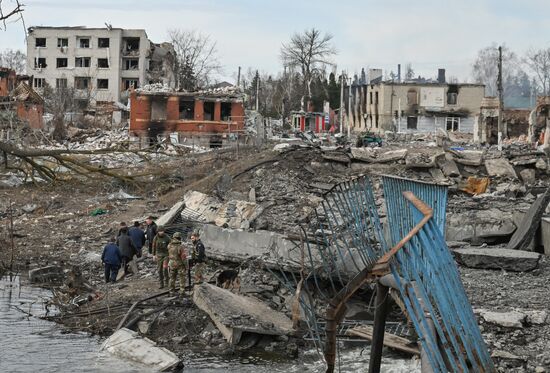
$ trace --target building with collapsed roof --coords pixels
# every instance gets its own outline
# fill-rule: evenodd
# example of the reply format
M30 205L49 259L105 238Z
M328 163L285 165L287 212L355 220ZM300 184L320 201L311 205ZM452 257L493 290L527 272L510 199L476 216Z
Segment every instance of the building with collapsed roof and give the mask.
M127 99L129 89L152 83L162 83L174 88L176 83L174 70L175 54L173 46L169 43L155 44L149 40L145 31L141 29L125 29L109 27L104 28L70 27L46 27L40 26L28 28L27 49L27 73L32 76L32 86L39 91L47 84L55 88L74 87L77 93L84 99L90 99L94 102L117 102Z
M130 94L130 132L133 136L152 139L161 136L166 136L170 133L175 132L210 140L212 135L216 136L216 141L236 135L244 130L244 124L245 116L243 102L243 95L238 88L225 88L194 92L178 92L167 89L150 90L144 89L133 90Z
M485 89L483 84L450 83L446 82L444 69L439 69L438 80L434 81L424 79L407 81L396 80L384 81L379 77L365 84L351 85L351 123L353 130L359 132L366 131L383 132L387 131L408 132L435 132L439 128L450 131L473 133L476 116L479 112Z
M41 129L43 126L44 102L41 96L26 83L28 76L18 76L14 70L8 68L0 67L0 111L11 111L15 113L19 120L28 123L29 127L35 129Z

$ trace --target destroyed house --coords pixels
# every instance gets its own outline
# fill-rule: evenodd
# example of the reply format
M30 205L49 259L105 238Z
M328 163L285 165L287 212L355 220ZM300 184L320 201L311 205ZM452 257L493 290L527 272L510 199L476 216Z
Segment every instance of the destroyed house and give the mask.
M479 113L485 89L483 84L451 83L446 82L444 69L440 69L438 80L431 80L421 79L402 81L400 79L388 81L376 79L366 84L356 84L351 86L351 123L354 130L358 132L366 131L383 132L387 131L435 133L439 129L454 132L473 133L476 117Z
M0 67L0 98L4 98L9 96L10 92L15 88L17 81L17 76L14 70L8 68Z
M220 93L215 91L191 92L160 92L136 90L130 93L130 133L135 136L153 138L159 136L165 136L172 132L183 133L195 136L221 135L241 132L244 128L244 111L242 94L238 92L232 93Z
M291 119L293 127L295 131L306 132L310 131L316 133L320 133L328 131L328 122L326 119L326 114L319 112L310 112L296 111L291 113Z

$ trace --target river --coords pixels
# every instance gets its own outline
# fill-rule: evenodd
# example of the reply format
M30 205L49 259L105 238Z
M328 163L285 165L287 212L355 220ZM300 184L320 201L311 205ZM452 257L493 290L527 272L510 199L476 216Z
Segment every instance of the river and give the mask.
M66 332L60 325L33 316L42 316L46 314L43 302L51 295L48 290L22 285L19 276L10 281L7 277L0 279L0 372L82 372L129 373L151 371L146 367L120 360L105 352L100 351L102 339L82 333ZM215 356L190 354L182 358L185 364L184 372L199 373L240 372L247 373L324 372L324 365L315 351L308 351L297 361L272 361L259 356L251 356L225 360ZM339 363L342 372L364 372L368 366L368 349L357 348L342 353ZM419 364L407 360L383 359L382 372L401 373L419 371Z

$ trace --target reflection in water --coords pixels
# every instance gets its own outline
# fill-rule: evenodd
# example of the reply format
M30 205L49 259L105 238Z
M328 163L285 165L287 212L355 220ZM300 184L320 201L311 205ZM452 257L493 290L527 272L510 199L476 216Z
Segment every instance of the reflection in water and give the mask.
M0 282L0 372L98 372L113 373L148 372L148 368L120 360L105 352L99 352L101 341L98 337L90 337L84 333L66 333L59 325L32 316L42 316L47 313L43 303L51 296L50 292L44 289L22 286L19 277L10 278L4 277ZM209 355L185 354L183 360L186 366L184 372L216 373L221 372L265 373L300 372L324 372L325 368L316 351L307 351L298 361L284 362L270 361L261 356L253 356L237 359L227 359ZM343 353L339 362L342 372L364 372L368 366L368 349L356 349ZM383 359L382 371L396 373L419 372L419 366L415 361Z

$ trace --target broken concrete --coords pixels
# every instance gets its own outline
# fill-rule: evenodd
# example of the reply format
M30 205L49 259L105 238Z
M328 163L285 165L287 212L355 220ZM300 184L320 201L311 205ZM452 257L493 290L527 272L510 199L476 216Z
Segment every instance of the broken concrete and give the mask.
M467 248L453 250L455 257L459 263L467 267L487 269L501 269L518 272L530 271L536 268L540 259L540 254L536 253L517 250L513 250L492 248Z
M214 323L230 344L238 344L244 331L245 332L263 335L289 335L293 333L292 325L292 321L283 314L273 310L261 302L253 298L241 296L224 289L205 283L194 288L193 300L196 306L208 313Z
M450 177L456 177L460 176L460 172L457 165L453 160L449 160L443 157L442 157L437 161L438 165L445 176Z
M515 232L507 246L508 249L518 250L522 250L526 248L534 238L536 232L540 225L541 218L550 202L550 189L547 189L545 193L541 194L533 204L525 215L516 232Z
M163 215L157 219L156 224L164 226L169 225L174 221L185 207L185 203L182 201L177 203L172 207L172 208Z
M485 160L485 166L487 170L488 175L494 177L505 177L510 178L517 179L517 175L513 167L507 159L503 158L499 158L495 159L489 159Z
M524 313L516 311L504 312L496 312L484 310L477 310L477 311L485 321L493 324L508 328L523 328L524 324L526 321L527 315Z
M481 166L483 159L483 152L479 151L470 151L466 150L461 152L454 151L452 152L454 161L463 165L470 166Z
M172 369L180 364L180 359L172 352L162 347L158 347L155 342L147 338L139 336L137 332L125 328L121 328L109 337L103 344L101 348L121 358L144 364L157 371L167 371Z
M507 211L503 211L499 209L489 209L487 210L475 210L453 213L447 217L447 240L456 241L462 241L480 243L492 243L503 239L512 235L516 229L513 219L513 214Z
M536 173L534 169L531 169L527 168L521 171L520 172L520 176L522 180L525 184L530 185L534 184L536 180Z

